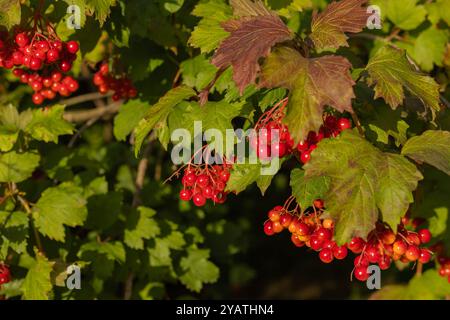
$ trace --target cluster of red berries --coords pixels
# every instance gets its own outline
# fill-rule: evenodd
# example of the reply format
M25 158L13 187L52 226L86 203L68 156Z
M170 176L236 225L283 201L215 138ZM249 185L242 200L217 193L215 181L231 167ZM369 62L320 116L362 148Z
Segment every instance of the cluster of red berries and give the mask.
M438 258L439 268L439 275L443 277L447 277L449 284L450 282L450 257L441 256Z
M263 114L256 124L254 133L250 137L250 145L256 152L258 158L264 161L270 160L273 157L277 157L281 158L291 153L294 148L294 141L290 134L287 126L282 123L282 120L284 116L284 109L288 102L288 99L283 99L271 109Z
M439 265L438 272L440 276L447 278L447 279L450 284L450 257L447 256L444 244L440 241L429 248L437 255L437 261Z
M9 283L11 280L11 276L9 268L5 265L1 263L0 264L0 287L4 284Z
M308 135L306 140L299 143L296 148L300 155L300 159L303 164L307 163L310 159L311 153L317 146L320 141L325 138L335 137L339 135L342 131L349 129L353 126L348 118L337 118L331 115L327 115L324 120L324 125L322 125L318 133L311 131Z
M361 281L365 281L368 277L367 268L370 264L378 264L381 270L387 270L393 261L400 261L404 263L414 262L427 263L431 261L433 253L430 249L421 246L430 242L432 235L428 229L422 229L417 232L406 229L403 223L399 224L396 235L386 224L381 223L377 223L376 228L369 234L367 242L360 238L354 238L346 245L353 253L358 254L354 261L355 268L354 273L356 278Z
M282 123L285 114L284 110L288 102L286 97L268 111L263 114L256 124L254 133L250 137L250 146L256 151L258 158L264 161L269 160L275 156L281 158L290 154L297 150L299 154L300 161L305 164L309 161L312 152L320 141L325 138L335 137L343 131L352 127L350 120L346 118L336 118L335 116L329 115L324 118L324 123L318 133L314 132L309 132L307 139L301 142L296 146L290 134L287 126Z
M405 263L418 261L422 263L429 263L432 258L432 251L420 246L428 243L432 236L428 229L422 229L417 232L407 230L403 221L399 226L396 234L384 223L379 222L374 230L368 234L367 241L355 236L350 242L340 246L334 241L334 220L320 218L324 208L324 202L319 199L315 201L311 210L298 214L299 210L298 204L292 211L287 210L294 200L292 196L284 206L278 206L269 211L268 216L269 220L264 223L264 233L270 236L288 229L291 234L291 241L298 247L306 246L319 253L320 260L325 263L330 263L335 259L340 260L345 259L350 251L357 255L354 260L354 268L353 273L358 280L365 281L369 278L368 268L370 264L378 264L381 270L389 269L392 261L400 261Z
M35 104L39 105L43 103L45 99L53 100L58 92L61 96L67 96L78 89L78 82L71 77L62 75L72 70L73 61L76 59L79 48L79 44L75 41L64 42L59 39L50 25L48 25L48 33L45 35L40 33L35 30L27 32L18 32L11 38L7 32L0 35L0 66L9 69L15 68L12 73L19 78L22 83L27 84L33 89L34 93L32 99Z
M226 185L230 177L230 173L231 165L224 163L225 164L211 166L207 165L194 167L191 163L185 170L182 179L183 188L180 192L179 196L182 201L192 201L195 205L200 207L205 205L207 200L211 200L215 204L223 204L226 200L227 196L227 192L225 192Z
M111 98L115 101L122 99L131 99L136 97L138 93L131 80L125 75L117 76L112 74L109 67L107 63L102 63L98 72L96 72L93 79L93 83L98 87L98 91L102 94L105 94L110 91L110 90L114 92Z
M319 253L319 258L325 263L330 263L335 259L341 260L347 258L348 252L346 245L340 246L333 240L334 228L334 222L330 219L323 219L320 217L323 209L323 201L319 199L314 202L314 206L312 211L307 211L297 216L297 208L290 212L285 206L277 206L268 212L268 219L264 225L264 230L265 234L270 236L281 232L287 228L291 234L291 240L295 246L300 247L306 246ZM287 201L292 203L292 198Z

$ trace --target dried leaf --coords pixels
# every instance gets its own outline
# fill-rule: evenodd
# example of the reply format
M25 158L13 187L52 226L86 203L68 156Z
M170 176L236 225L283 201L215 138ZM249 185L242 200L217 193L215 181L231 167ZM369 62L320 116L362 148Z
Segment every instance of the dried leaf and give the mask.
M337 2L333 2L322 12L313 16L311 33L310 38L314 43L315 47L318 51L331 50L336 49L342 46L348 46L346 32L355 33L361 32L364 27L365 26L370 15L367 11L366 7L362 7L367 3L367 0L345 0Z

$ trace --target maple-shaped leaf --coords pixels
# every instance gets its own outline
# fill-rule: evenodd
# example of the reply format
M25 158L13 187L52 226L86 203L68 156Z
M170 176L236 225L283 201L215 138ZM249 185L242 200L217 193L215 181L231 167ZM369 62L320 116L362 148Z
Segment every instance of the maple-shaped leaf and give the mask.
M312 153L310 161L304 167L305 173L304 178L308 180L324 176L329 178L329 188L323 197L328 214L336 221L336 241L341 244L345 243L355 236L366 238L369 232L373 230L378 219L385 221L395 230L400 220L405 214L409 205L413 200L412 191L416 189L419 181L423 178L417 167L403 156L395 154L382 152L352 130L346 130L337 138L323 140Z
M408 60L405 51L394 48L391 46L386 46L379 49L376 53L370 60L366 68L369 74L368 84L374 86L375 92L375 98L382 97L393 109L402 104L405 97L404 87L413 95L422 101L425 106L429 107L433 110L439 110L439 86L434 79L418 72Z
M290 90L287 114L284 120L296 142L304 140L310 131L318 131L323 122L322 114L325 104L330 106L341 112L347 111L352 112L351 100L354 96L353 88L354 82L349 71L351 64L345 57L330 55L311 59L305 58L294 49L286 47L280 47L270 54L262 68L261 86L268 87L283 87Z
M263 2L259 0L254 1L250 0L231 0L230 3L233 9L234 15L238 17L252 17L268 15L274 14L267 8L265 6Z
M220 69L224 69L230 66L233 66L233 78L241 94L249 84L255 83L257 75L260 70L259 59L268 55L271 49L276 44L291 39L292 35L289 29L283 22L279 16L265 8L260 1L254 2L247 0L234 0L232 3L235 14L241 18L222 23L222 28L231 34L220 45L213 57L212 63Z
M366 25L370 14L364 6L367 2L367 0L343 0L338 2L332 2L322 13L313 15L311 30L312 31L309 37L314 43L316 50L320 51L337 49L342 46L348 46L346 32L355 33L361 32Z
M434 130L428 130L421 135L413 137L405 143L402 150L402 154L420 163L424 162L435 167L449 175L450 175L450 131Z

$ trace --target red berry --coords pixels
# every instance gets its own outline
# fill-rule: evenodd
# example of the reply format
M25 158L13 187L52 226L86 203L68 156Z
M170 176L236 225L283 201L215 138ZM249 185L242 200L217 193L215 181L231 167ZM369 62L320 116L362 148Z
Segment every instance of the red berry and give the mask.
M310 239L310 246L312 250L318 251L322 249L324 241L320 239L316 236L312 235Z
M230 177L230 172L227 170L222 170L224 171L220 172L219 177L223 182L228 182L228 181Z
M338 122L338 127L340 131L343 131L351 128L351 124L350 120L349 120L345 118L340 118Z
M60 66L61 71L66 72L70 71L72 67L72 64L68 61L62 61L59 66Z
M40 91L42 88L43 87L41 82L37 81L33 81L31 84L31 88L35 91Z
M420 255L420 250L417 246L413 245L410 245L406 251L405 253L405 257L410 261L415 261L419 259Z
M192 197L192 191L190 190L184 189L180 191L180 199L184 201L190 201Z
M49 63L53 63L59 60L60 56L59 51L55 49L49 49L46 54L47 62Z
M423 263L424 264L430 262L432 255L429 251L425 249L421 249L420 251L419 262Z
M320 239L324 241L326 240L330 240L332 236L332 235L329 229L327 229L322 227L320 228L313 233Z
M59 72L56 71L52 73L51 77L54 83L55 82L60 82L62 79L62 74Z
M361 253L362 249L363 250L365 243L366 242L362 239L357 237L358 238L354 238L351 240L350 241L347 246L351 252L356 253Z
M335 246L333 250L334 257L339 260L345 259L346 258L348 254L348 250L347 247L343 246Z
M279 142L281 143L278 143L272 144L271 148L271 154L279 157L280 158L284 157L287 153L287 147L285 143Z
M330 263L332 262L334 258L333 255L333 251L331 249L325 248L326 249L322 249L319 254L319 258L320 258L322 262L326 263Z
M266 235L271 236L275 234L275 232L273 228L273 223L272 221L268 221L264 223L264 231Z
M209 178L208 176L204 174L201 174L197 176L196 181L197 185L203 188L209 185Z
M30 69L37 71L38 70L42 67L42 60L38 58L34 57L33 56L30 60Z
M204 206L206 203L206 198L200 193L198 193L194 195L192 199L194 204L199 207Z
M76 54L78 52L79 48L79 46L77 42L75 41L70 41L66 43L67 51L73 54Z
M431 233L428 229L421 229L420 231L419 229L418 235L422 244L425 244L431 241L432 234Z
M408 248L406 243L402 240L396 240L393 245L393 249L394 253L400 256L404 254Z
M414 233L409 233L407 236L407 241L408 243L413 245L418 246L421 244L421 241L418 234Z
M16 44L20 47L24 47L29 43L29 39L26 33L18 33L15 38L15 40Z
M365 266L359 266L361 267L356 267L354 271L355 278L360 281L365 281L368 279L369 275L367 271L367 267Z
M39 93L36 93L32 95L32 99L33 103L37 105L41 105L44 101L44 97Z
M302 247L306 244L304 242L300 240L298 235L294 233L292 234L291 235L291 240L294 244L294 245L298 247Z
M354 261L354 265L355 267L362 266L367 267L369 266L369 262L366 256L364 255L359 255L355 257Z
M280 216L280 222L283 227L288 228L292 221L292 215L291 215L287 213Z
M195 183L197 179L197 176L195 174L191 173L184 175L182 179L182 182L184 186L190 186L188 187L194 186Z
M279 221L280 217L280 211L275 209L273 209L268 212L268 217L271 221L276 222L274 221Z
M310 156L311 156L309 151L304 151L306 152L302 152L300 159L303 164L305 164L310 160Z
M296 231L300 236L304 236L309 235L310 232L309 227L308 225L304 223L297 219L295 227Z
M313 204L315 208L319 209L323 209L324 208L324 204L323 200L319 199L315 200L314 200Z
M18 51L14 51L12 55L12 60L15 65L22 65L24 60L24 56L22 52Z
M381 256L378 262L378 264L381 270L386 270L390 267L391 263L391 258L389 256L385 255L384 255L382 256Z
M368 247L365 252L366 255L369 262L372 263L376 263L379 261L380 257L380 253L378 248L376 247Z

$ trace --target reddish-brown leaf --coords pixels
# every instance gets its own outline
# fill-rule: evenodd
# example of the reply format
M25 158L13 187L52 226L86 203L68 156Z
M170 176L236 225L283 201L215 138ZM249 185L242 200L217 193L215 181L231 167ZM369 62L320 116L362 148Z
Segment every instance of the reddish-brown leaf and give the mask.
M293 36L290 31L280 18L275 14L264 7L260 1L254 2L247 0L233 0L232 2L236 15L242 18L228 21L222 24L223 28L230 33L229 37L223 41L213 57L212 62L217 68L224 69L229 66L233 66L233 78L242 95L245 88L250 84L255 83L260 67L258 61L259 59L268 55L275 44L289 39Z
M272 52L266 60L262 72L261 86L268 87L284 87L290 90L289 103L285 122L288 126L291 134L297 142L305 139L309 131L318 131L323 122L322 117L324 105L328 105L341 112L352 111L351 101L354 96L353 87L354 83L349 72L351 65L346 58L332 55L309 59L305 58L293 48L281 47Z
M247 0L231 0L230 3L233 9L234 15L238 17L250 17L270 15L277 15L266 8L263 2L259 0L255 1Z
M360 32L366 25L370 14L364 6L367 2L367 0L343 0L338 2L332 2L322 13L313 15L312 26L312 32L309 37L314 43L315 47L318 51L338 49L341 46L348 46L346 32L355 33Z

